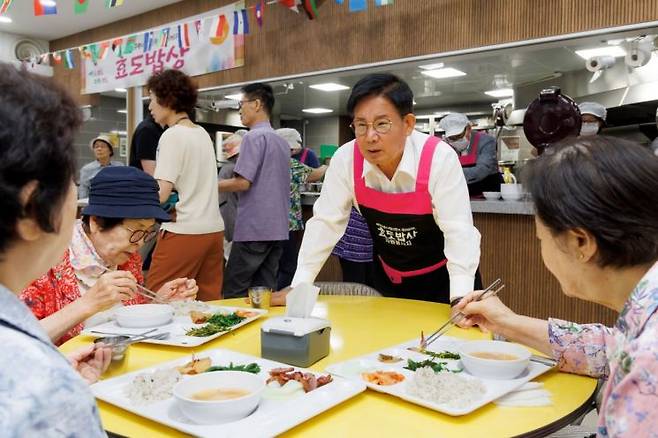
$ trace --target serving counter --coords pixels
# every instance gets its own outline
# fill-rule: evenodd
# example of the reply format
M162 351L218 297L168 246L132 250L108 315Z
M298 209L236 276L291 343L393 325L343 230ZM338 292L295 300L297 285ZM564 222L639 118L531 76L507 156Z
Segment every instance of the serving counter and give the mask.
M613 326L616 316L614 312L602 306L567 297L563 294L557 281L545 267L541 258L540 244L536 237L533 204L528 201L506 201L472 200L471 205L475 225L482 235L481 246L481 262L480 269L484 284L488 284L496 278L502 278L506 285L503 300L516 312L540 318L555 317L577 322L601 322ZM319 274L317 281L342 281L342 275L339 261L335 256L331 256ZM319 194L313 193L302 196L304 219L312 217L312 206Z

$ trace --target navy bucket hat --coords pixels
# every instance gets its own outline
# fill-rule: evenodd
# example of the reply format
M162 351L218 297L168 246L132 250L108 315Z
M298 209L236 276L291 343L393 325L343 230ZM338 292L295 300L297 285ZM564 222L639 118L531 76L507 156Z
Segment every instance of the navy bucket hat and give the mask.
M153 218L159 222L166 222L171 220L170 216L161 208L159 200L159 186L154 178L142 171L132 167L122 166L108 166L101 170L91 181L90 187L89 204L82 211L82 215L110 218L135 219L144 219Z

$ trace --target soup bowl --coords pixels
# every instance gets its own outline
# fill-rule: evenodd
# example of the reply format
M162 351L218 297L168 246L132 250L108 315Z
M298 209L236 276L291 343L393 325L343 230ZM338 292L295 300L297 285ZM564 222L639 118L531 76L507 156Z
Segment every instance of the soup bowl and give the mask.
M214 424L235 421L246 417L256 409L261 399L262 393L265 388L265 378L250 373L238 371L217 371L204 373L186 378L174 386L173 394L177 404L183 414L191 420L199 424ZM209 395L209 391L218 389L226 392L240 391L245 393L232 398L222 399L198 399Z
M168 323L173 319L174 311L170 305L162 304L140 304L138 305L133 305L117 308L115 312L115 317L117 324L123 327L135 328L154 327L160 326Z
M475 376L492 379L514 379L524 372L528 367L531 355L531 351L520 345L508 342L498 341L472 341L470 342L464 342L459 349L462 364L469 373Z

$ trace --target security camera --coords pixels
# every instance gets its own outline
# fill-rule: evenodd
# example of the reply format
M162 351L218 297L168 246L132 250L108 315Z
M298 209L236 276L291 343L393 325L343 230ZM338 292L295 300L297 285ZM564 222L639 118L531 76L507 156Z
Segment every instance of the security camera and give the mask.
M586 62L586 68L591 72L596 72L607 69L611 68L615 62L615 58L612 56L599 56L590 58Z
M651 60L652 52L654 45L653 37L649 36L634 40L628 44L627 53L625 57L625 63L628 67L635 68L641 67L647 64Z
M213 111L217 112L223 109L238 109L238 102L234 100L224 100L214 101L214 100L210 102L210 107Z

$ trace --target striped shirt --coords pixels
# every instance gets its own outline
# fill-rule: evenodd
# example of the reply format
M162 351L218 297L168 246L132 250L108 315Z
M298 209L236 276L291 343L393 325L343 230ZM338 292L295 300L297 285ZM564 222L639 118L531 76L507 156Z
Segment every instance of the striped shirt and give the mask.
M366 222L362 215L353 207L352 208L348 224L344 234L334 248L332 254L349 261L356 262L369 262L373 260L373 242Z

